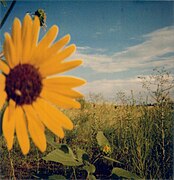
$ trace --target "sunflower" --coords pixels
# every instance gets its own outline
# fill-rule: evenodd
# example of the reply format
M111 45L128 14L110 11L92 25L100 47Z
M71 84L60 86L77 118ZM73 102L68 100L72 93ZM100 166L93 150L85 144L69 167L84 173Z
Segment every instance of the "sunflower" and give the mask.
M40 23L38 17L35 17L33 21L27 13L21 25L20 19L15 18L13 23L11 36L9 33L5 33L5 39L3 49L5 60L0 60L0 70L3 72L0 75L0 106L2 107L7 100L7 105L4 112L2 126L3 134L6 140L8 150L12 149L14 136L15 133L23 154L28 154L30 147L30 141L30 136L36 146L43 152L46 150L46 139L44 131L46 127L56 135L61 138L65 137L63 129L71 130L73 127L71 120L60 111L59 108L80 108L80 103L74 99L82 97L84 96L82 94L74 90L75 87L83 85L85 81L76 77L68 76L53 76L51 75L62 73L78 66L82 63L82 60L63 61L67 58L75 51L76 47L74 44L65 47L70 40L70 35L66 35L58 41L54 43L53 42L57 36L58 32L58 28L55 24L50 28L46 35L38 42L38 39L40 27Z

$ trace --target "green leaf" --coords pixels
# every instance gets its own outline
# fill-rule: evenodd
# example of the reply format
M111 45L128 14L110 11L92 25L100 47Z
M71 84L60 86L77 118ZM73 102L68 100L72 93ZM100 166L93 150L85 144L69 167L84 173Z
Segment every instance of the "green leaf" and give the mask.
M51 180L66 180L66 178L64 176L60 175L51 175L53 176L49 176L48 179Z
M47 136L46 134L48 145L49 143L52 147L56 148L60 148L62 146L60 144L55 142L54 139L55 135L54 135L49 132L48 134L47 132Z
M59 149L57 149L51 152L46 156L41 159L43 159L47 161L51 161L60 163L67 166L78 166L83 164L83 163L77 160L72 154L73 153L66 153L63 151Z
M138 179L142 179L140 177L135 174L134 174L129 171L125 170L121 168L113 168L112 173L113 174L114 174L120 177L131 179L136 179L134 180Z
M89 174L93 174L96 170L95 166L92 164L88 164L90 165L87 165L83 167Z
M102 131L99 131L97 134L96 138L99 146L103 147L107 145L110 146L108 139L105 137Z
M81 161L89 161L89 157L87 153L83 150L81 149L77 149L77 152L76 152L78 160Z
M69 153L75 160L76 158L71 148L66 145L67 144L62 144L60 148L60 150L64 151L64 153Z
M90 174L89 176L88 174L88 179L91 180L96 180L96 177L95 176Z
M105 156L102 157L110 161L112 161L117 163L124 164L122 163L121 162L109 157Z

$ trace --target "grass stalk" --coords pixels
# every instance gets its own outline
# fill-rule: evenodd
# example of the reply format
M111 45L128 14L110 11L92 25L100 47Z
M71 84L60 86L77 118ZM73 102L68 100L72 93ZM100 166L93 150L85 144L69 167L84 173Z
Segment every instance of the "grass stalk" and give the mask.
M12 159L10 151L8 151L8 156L10 163L11 171L12 175L12 179L15 180L16 180L14 167L13 163L13 159Z

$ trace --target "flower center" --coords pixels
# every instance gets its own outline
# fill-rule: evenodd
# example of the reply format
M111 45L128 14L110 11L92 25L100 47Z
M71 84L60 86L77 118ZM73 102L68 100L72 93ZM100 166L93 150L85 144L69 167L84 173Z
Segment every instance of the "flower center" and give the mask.
M11 69L10 72L6 78L6 85L5 89L7 93L8 99L9 100L10 98L14 100L15 101L17 105L31 104L36 100L40 93L42 89L42 79L40 74L38 70L34 66L27 64L20 64Z

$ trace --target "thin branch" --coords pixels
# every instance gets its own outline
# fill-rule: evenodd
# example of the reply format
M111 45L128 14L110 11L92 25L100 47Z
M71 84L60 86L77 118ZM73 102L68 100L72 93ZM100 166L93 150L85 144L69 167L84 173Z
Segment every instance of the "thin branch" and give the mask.
M10 6L3 18L1 22L0 23L0 29L1 29L5 22L10 13L14 6L16 2L16 0L13 0L13 1Z
M174 85L171 85L167 88L162 90L162 92L164 92L173 88L174 86Z

